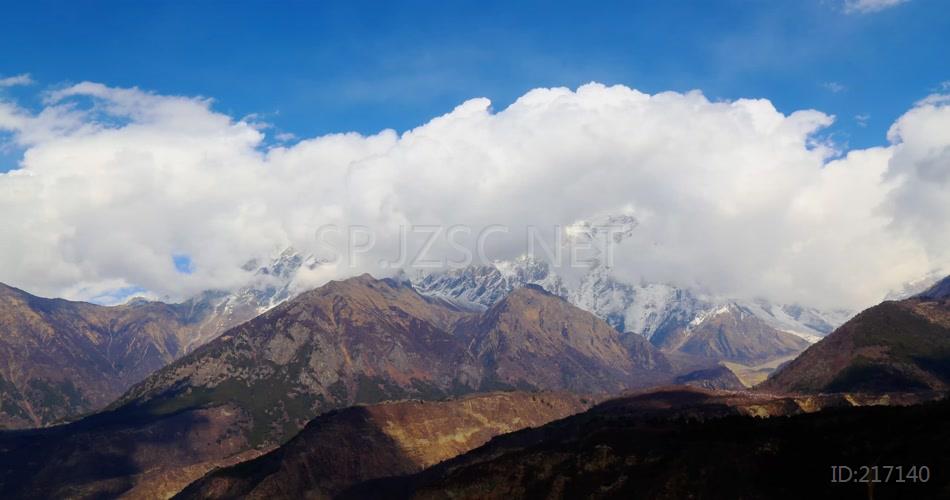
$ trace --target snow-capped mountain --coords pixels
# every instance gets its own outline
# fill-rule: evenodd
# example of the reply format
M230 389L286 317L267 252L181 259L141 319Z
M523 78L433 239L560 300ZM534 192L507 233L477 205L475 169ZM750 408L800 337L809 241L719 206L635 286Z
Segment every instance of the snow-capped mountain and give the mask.
M725 307L738 308L749 313L769 327L815 342L851 316L847 311L824 311L793 305L775 305L764 300L740 301L709 296L695 291L661 283L630 284L616 279L605 266L596 261L582 276L571 281L562 278L546 261L524 257L509 261L415 274L408 279L420 293L448 301L462 308L484 310L505 298L511 291L529 284L538 286L603 319L620 332L630 332L646 337L658 345L668 344L673 337L679 343ZM303 290L294 285L299 272L316 268L321 262L317 259L289 248L269 259L251 260L242 268L251 274L248 284L234 291L207 291L184 303L205 318L198 334L187 347L192 349L212 339L229 328L248 320L293 297ZM612 238L618 242L628 235L637 222L632 217L611 217L605 222L613 225ZM572 226L572 238L597 238L600 225L580 223Z
M886 295L885 300L893 300L895 301L907 299L925 293L939 282L945 278L947 274L941 270L935 269L920 278L908 282L904 284L898 289L892 290Z
M674 332L679 336L689 333L724 308L732 307L746 311L771 328L815 342L851 317L848 311L821 311L796 305L776 305L764 300L744 301L708 296L686 289L660 283L629 284L616 280L604 266L596 265L571 287L543 261L522 258L516 260L420 275L413 279L413 284L421 293L451 301L461 306L479 309L490 306L513 289L526 284L535 284L602 318L620 332L634 332L657 342Z
M490 265L475 265L461 269L453 269L434 273L418 274L410 280L414 286L421 294L441 298L461 307L476 310L483 310L503 299L513 290L529 284L537 285L551 293L566 298L568 293L561 278L551 271L550 267L546 262L525 258L512 261L503 261Z
M852 312L843 309L823 310L795 305L782 304L778 306L760 298L759 300L736 302L774 328L797 335L813 343L830 333L853 316Z
M688 291L664 284L647 284L633 285L621 282L612 277L605 268L597 266L584 276L577 287L570 291L567 298L573 304L602 318L620 332L630 331L651 338L656 334L685 326L698 315L712 306Z
M184 302L182 306L193 308L194 314L202 317L202 325L198 332L185 348L189 351L213 339L228 329L255 317L304 291L294 288L295 279L302 269L313 269L320 264L319 260L312 256L303 255L292 248L288 248L263 263L258 258L247 262L242 268L250 274L250 278L244 286L232 291L212 290L206 291Z

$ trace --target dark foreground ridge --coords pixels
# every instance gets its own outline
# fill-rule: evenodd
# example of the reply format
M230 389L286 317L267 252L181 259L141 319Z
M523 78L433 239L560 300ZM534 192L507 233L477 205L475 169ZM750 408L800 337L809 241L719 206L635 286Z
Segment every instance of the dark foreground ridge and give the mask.
M945 453L950 446L950 400L908 406L851 407L843 403L854 396L829 396L776 400L771 402L711 397L695 391L674 391L611 401L573 417L496 438L483 447L414 475L368 482L352 487L341 496L350 499L388 498L449 499L581 498L668 499L695 498L729 499L742 498L796 499L812 498L950 498L950 457ZM851 466L858 480L860 466L901 466L905 477L913 467L927 467L926 483L918 472L916 480L897 481L896 472L888 483L832 482L832 466ZM781 416L782 407L788 410L813 404L829 405L817 413L790 412L791 416ZM756 418L755 411L767 412L772 418Z

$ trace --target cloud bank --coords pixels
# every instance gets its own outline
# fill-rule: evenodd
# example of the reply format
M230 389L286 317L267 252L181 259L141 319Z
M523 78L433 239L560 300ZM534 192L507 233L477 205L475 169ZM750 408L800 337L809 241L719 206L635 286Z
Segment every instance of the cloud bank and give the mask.
M532 90L504 110L493 110L488 99L473 99L402 135L388 129L375 135L333 134L273 147L265 126L214 112L210 100L83 83L47 93L41 110L28 110L0 100L0 134L25 151L18 169L0 175L0 281L38 293L87 299L130 287L177 299L205 289L234 287L248 278L242 264L285 247L320 249L316 229L328 225L370 227L377 240L376 250L360 256L355 266L323 265L305 277L307 286L365 271L384 276L394 270L378 262L399 247L400 226L412 224L482 228L504 224L510 230L491 239L492 256L512 259L524 253L527 227L551 228L606 214L632 215L640 223L615 251L615 272L623 278L702 287L713 293L827 307L860 307L875 302L891 290L950 263L950 105L941 95L924 99L893 124L886 146L840 154L817 137L833 118L814 109L782 114L765 98L713 103L699 92L647 94L622 86L585 85L574 91L562 88ZM453 248L437 242L428 255L449 256ZM184 255L190 263L186 274L176 265ZM462 247L476 244L462 234Z

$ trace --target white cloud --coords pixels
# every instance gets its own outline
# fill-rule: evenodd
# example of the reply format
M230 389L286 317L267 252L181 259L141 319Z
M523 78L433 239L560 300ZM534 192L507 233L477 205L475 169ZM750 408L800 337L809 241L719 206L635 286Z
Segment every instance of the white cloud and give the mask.
M447 114L402 134L387 130L375 135L334 134L267 149L264 133L254 125L213 111L208 99L168 96L85 83L48 94L45 109L32 114L8 102L0 104L0 130L9 130L25 152L20 169L0 176L0 275L0 280L35 292L84 298L124 287L141 287L158 296L183 297L206 288L231 286L246 278L240 266L249 259L289 245L313 249L316 229L324 224L360 224L375 229L379 245L357 269L322 265L307 277L311 285L363 271L384 274L377 260L394 256L401 224L467 225L476 229L504 223L512 232L491 239L492 256L511 258L524 253L526 226L566 225L598 214L623 212L636 216L641 223L617 250L616 271L627 279L699 284L714 292L825 306L862 306L950 261L947 167L949 109L936 98L920 103L894 124L889 147L855 151L828 163L834 152L814 137L832 117L810 109L784 115L762 98L713 103L699 92L647 94L622 86L585 85L574 91L561 88L532 90L506 109L493 111L487 99L471 99ZM194 273L177 273L171 255L190 255ZM430 254L457 256L441 241Z
M869 13L882 11L899 5L907 2L910 0L844 0L844 11L847 13Z
M0 88L30 85L34 82L29 74L21 74L17 75L8 77L0 78Z
M826 82L822 83L822 87L829 91L833 93L839 93L844 91L848 88L842 84L837 82Z
M866 127L870 119L870 114L866 113L862 113L854 116L854 119L858 126L862 127Z
M950 255L950 173L950 95L934 95L923 100L893 124L888 133L888 138L896 144L887 175L896 186L888 197L887 211L892 214L900 230L921 243L929 259L940 261Z

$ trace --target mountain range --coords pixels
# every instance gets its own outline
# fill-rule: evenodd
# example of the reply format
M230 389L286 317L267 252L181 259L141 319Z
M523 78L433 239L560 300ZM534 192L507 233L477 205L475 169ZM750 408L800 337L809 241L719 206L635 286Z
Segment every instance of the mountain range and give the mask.
M156 415L228 401L238 404L252 416L254 442L279 441L291 435L315 415L332 408L404 398L434 399L480 391L503 390L569 390L587 394L610 393L672 379L673 368L663 354L644 339L627 346L605 322L534 286L519 288L482 314L459 309L456 305L421 295L408 283L362 275L306 292L233 329L132 387L112 408L135 407Z
M775 305L763 300L735 300L715 297L665 284L648 284L630 285L617 280L602 265L594 265L575 285L558 276L547 262L523 258L516 260L427 273L412 277L413 285L423 294L442 299L471 310L484 310L515 289L529 285L538 286L603 319L624 336L635 335L644 338L673 358L716 363L725 362L744 375L750 384L761 380L781 362L788 361L850 317L847 311L824 312L795 305Z
M0 495L60 496L72 492L95 496L153 488L155 483L180 488L209 469L265 451L291 438L312 419L330 410L356 405L408 399L434 400L499 390L566 391L597 398L634 388L672 382L677 374L663 353L639 336L622 343L620 335L602 320L537 287L524 286L482 313L464 310L451 303L419 294L409 283L392 279L377 280L366 275L326 285L295 297L226 332L136 384L105 411L64 426L0 434L0 455L29 457L2 464L6 474Z
M32 297L15 303L25 310L4 314L7 333L0 340L0 356L7 368L0 372L0 428L18 428L50 425L102 408L150 373L209 342L222 333L296 296L303 289L298 276L321 265L320 260L288 248L269 259L248 261L243 268L249 275L245 285L233 291L207 291L181 303L171 304L135 299L121 306L107 307ZM596 263L577 283L561 278L546 262L523 258L515 260L416 275L411 278L412 285L424 295L448 302L460 310L482 311L496 304L516 289L533 284L605 320L618 331L628 348L634 344L631 333L649 340L681 368L688 366L700 370L724 361L747 385L760 381L780 363L792 358L849 316L845 311L824 312L792 305L777 306L765 301L728 300L664 284L626 284L614 278L606 267ZM46 347L40 330L64 332L46 340L62 345ZM598 227L590 224L579 233L592 238ZM57 304L59 315L43 313L55 309L49 304ZM610 221L630 225L629 219Z
M860 314L783 367L754 393L738 390L734 373L713 360L725 357L756 360L757 344L769 331L753 313L732 305L701 319L688 335L666 335L676 348L660 348L638 332L620 332L601 319L538 285L522 284L486 308L473 308L431 293L421 294L409 280L372 278L366 274L304 292L227 331L151 374L102 411L68 424L42 429L0 432L0 497L168 497L204 475L181 495L294 497L304 494L361 498L382 490L398 497L490 496L487 491L519 497L547 491L556 497L588 496L594 484L621 495L638 483L674 498L708 485L702 480L682 480L682 475L698 466L712 474L736 474L735 470L710 463L705 446L734 441L746 427L754 438L747 447L741 440L720 450L768 478L774 469L757 469L756 452L767 443L778 443L775 462L801 467L810 420L754 419L817 412L814 422L828 430L840 429L833 412L856 405L911 404L941 397L945 384L948 301L946 281L916 297L882 304ZM728 391L668 389L607 401L581 415L487 441L492 436L561 418L623 392L675 383ZM886 418L931 427L942 410L916 410ZM876 377L853 376L853 370L867 368L869 358ZM652 469L645 457L654 457L671 475ZM156 304L136 301L111 311ZM28 303L32 297L16 290L7 292ZM55 315L45 300L33 308ZM862 457L852 441L838 443ZM777 341L767 349L796 349ZM643 479L633 482L624 470Z

